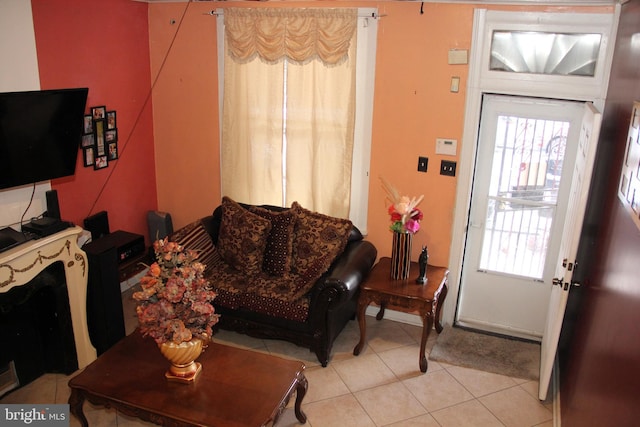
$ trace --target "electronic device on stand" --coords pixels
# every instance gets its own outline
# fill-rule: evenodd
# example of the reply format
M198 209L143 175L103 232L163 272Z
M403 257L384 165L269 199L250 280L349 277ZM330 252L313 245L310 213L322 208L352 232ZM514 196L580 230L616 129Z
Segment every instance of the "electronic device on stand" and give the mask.
M34 219L29 222L22 225L22 233L30 233L38 237L45 237L63 230L72 226L73 224L69 222L61 220L60 215L59 202L56 190L51 190L46 192L47 211L42 218Z

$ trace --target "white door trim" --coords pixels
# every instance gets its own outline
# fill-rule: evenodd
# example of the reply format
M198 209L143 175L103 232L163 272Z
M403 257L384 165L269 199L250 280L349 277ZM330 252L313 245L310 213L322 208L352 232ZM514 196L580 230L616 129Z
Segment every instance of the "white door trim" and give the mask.
M473 175L478 139L478 133L483 92L556 98L554 91L541 91L528 82L518 89L511 85L505 89L494 87L483 87L482 72L483 57L487 55L490 47L486 46L487 14L493 13L484 9L476 9L474 16L469 72L463 134L459 160L457 184L449 259L449 290L443 309L443 324L453 325L458 301L463 258L465 245ZM611 17L611 28L605 48L603 77L597 95L586 99L574 99L578 100L591 101L598 110L603 111L610 72L620 10L619 3ZM506 13L502 12L501 16L517 22L522 14L518 12ZM543 85L543 89L549 89L548 85Z

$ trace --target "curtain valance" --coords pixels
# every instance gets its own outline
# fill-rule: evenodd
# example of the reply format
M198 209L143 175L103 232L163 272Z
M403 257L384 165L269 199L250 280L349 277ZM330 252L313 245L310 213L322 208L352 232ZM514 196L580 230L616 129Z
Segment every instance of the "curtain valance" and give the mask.
M357 8L325 9L256 8L225 8L224 16L228 54L237 62L247 62L258 56L263 60L270 63L278 62L285 58L300 63L304 63L317 58L327 65L334 65L347 59L350 44L354 38L357 22Z

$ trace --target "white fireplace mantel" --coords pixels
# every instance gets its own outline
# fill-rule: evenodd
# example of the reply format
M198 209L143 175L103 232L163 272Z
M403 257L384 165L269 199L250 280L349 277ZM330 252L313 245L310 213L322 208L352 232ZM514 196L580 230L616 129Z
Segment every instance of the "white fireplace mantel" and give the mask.
M79 369L83 368L96 359L97 353L90 340L87 323L86 303L88 276L88 266L86 254L77 244L77 239L82 232L82 228L75 226L49 236L25 243L0 254L0 293L4 293L15 287L25 285L53 262L63 261L75 342Z

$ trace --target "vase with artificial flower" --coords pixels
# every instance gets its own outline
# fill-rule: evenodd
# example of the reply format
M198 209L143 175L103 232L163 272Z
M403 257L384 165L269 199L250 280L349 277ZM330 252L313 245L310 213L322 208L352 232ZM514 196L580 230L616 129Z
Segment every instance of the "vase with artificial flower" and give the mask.
M215 313L212 302L216 295L209 283L203 276L205 266L197 261L198 252L186 249L181 245L166 238L154 242L155 261L141 280L141 291L133 293L133 297L138 303L136 310L141 333L154 339L164 356L170 361L171 365L165 375L170 380L188 383L194 381L202 368L200 363L195 361L211 339L214 325L218 322L219 315Z
M390 275L393 280L404 280L408 278L410 270L413 235L420 229L420 222L423 218L423 212L416 206L422 201L423 196L409 198L408 196L401 196L399 192L390 184L385 179L381 178L384 187L391 202L388 211L391 222L390 229L393 233L393 238Z

